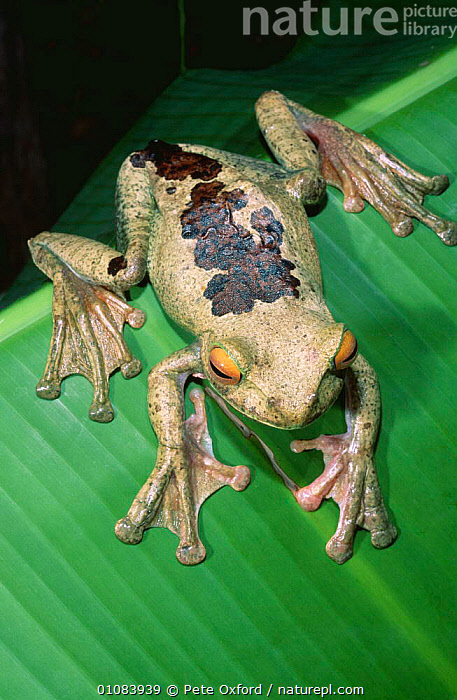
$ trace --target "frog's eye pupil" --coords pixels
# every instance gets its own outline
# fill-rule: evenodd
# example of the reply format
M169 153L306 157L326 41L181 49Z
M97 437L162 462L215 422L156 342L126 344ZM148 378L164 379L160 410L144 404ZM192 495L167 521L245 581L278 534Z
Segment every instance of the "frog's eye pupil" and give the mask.
M241 372L236 364L226 351L219 347L214 347L211 351L209 357L209 362L211 377L220 383L228 385L237 385L241 379Z
M336 370L341 370L350 366L356 358L358 353L358 347L356 338L350 330L346 330L343 335L341 345L334 359L334 365Z
M212 371L219 377L222 379L230 379L231 377L223 372L215 365L210 361L210 363Z

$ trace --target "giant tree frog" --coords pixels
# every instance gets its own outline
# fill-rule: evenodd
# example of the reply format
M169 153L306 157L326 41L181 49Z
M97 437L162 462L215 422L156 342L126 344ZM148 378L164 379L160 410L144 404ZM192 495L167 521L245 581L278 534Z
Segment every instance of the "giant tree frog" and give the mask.
M361 212L366 199L388 221L397 237L412 233L414 217L427 224L447 246L457 244L457 225L434 215L421 205L426 194L440 194L448 184L447 176L427 177L413 170L369 140L337 122L318 115L272 90L261 95L255 107L259 126L278 164L195 145L171 145L157 139L126 158L119 172L116 197L118 230L117 249L75 235L43 232L29 242L34 261L54 282L53 332L45 371L36 388L40 398L57 399L63 378L77 372L87 377L95 387L89 417L100 422L112 421L113 411L109 398L109 375L118 367L125 378L137 375L142 366L128 348L122 334L124 322L138 329L145 321L143 312L127 304L123 293L148 274L166 314L195 335L195 342L163 359L149 372L148 393L149 416L158 440L157 461L152 473L115 529L119 540L138 544L147 528L164 525L180 536L177 557L182 564L198 564L206 555L198 530L198 511L205 498L225 484L242 491L249 483L249 471L246 466L228 467L213 457L201 389L190 393L197 411L186 420L184 412L184 387L189 377L205 378L221 400L255 420L285 430L305 427L329 408L345 388L347 433L292 443L295 450L318 448L324 453L325 470L312 484L295 490L295 498L304 510L315 510L324 498L334 498L340 509L338 528L325 549L332 560L341 564L351 556L356 527L369 529L373 546L388 547L397 536L383 502L372 456L380 418L380 396L375 372L358 351L356 339L344 322L335 322L324 300L319 260L304 206L321 201L327 183L343 190L345 212Z

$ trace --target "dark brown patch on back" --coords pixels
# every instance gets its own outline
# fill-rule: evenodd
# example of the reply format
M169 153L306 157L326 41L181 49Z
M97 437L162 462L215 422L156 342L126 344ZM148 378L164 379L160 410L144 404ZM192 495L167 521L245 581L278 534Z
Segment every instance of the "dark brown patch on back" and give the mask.
M290 271L295 267L291 262L282 258L279 247L282 242L283 227L267 206L252 212L251 225L260 235L261 241L257 242L252 233L242 226L234 223L233 212L246 207L249 197L240 189L222 192L224 184L216 180L210 183L199 183L193 189L191 195L192 203L181 215L182 237L197 239L194 255L197 266L208 270L215 268L226 271L226 274L216 274L207 285L204 296L212 301L212 313L218 317L230 312L237 314L251 311L256 300L272 303L282 296L298 296L299 280L291 275Z
M127 268L127 263L124 257L122 255L115 258L111 259L108 265L108 275L114 276L121 270Z
M183 180L189 176L193 178L208 181L216 177L223 167L218 161L201 154L183 151L181 147L175 144L169 144L157 139L149 142L145 149L131 155L130 160L134 167L144 168L147 161L154 162L158 175L168 180Z
M253 212L251 216L251 225L261 236L262 242L265 247L273 249L279 245L282 241L283 226L279 221L275 219L273 213L268 207L265 206L260 209Z

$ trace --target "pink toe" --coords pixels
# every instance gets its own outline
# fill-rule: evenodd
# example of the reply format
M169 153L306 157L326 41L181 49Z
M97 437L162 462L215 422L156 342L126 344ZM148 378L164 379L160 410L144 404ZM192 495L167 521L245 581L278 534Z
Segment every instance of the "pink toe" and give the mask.
M308 491L307 487L303 487L294 494L297 501L301 508L307 511L314 511L318 509L321 504L322 500L322 496L320 496L313 494Z

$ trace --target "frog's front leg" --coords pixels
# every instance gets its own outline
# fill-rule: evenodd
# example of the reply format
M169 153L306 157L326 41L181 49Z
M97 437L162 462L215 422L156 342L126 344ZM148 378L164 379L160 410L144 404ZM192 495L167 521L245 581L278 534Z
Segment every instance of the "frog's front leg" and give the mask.
M333 498L340 508L339 524L335 534L328 543L326 549L329 556L338 563L342 563L352 556L353 540L357 526L370 530L372 543L377 548L387 547L396 539L396 528L391 524L384 504L375 469L373 454L379 425L380 411L380 399L376 374L361 355L346 372L346 419L349 431L342 435L323 435L313 440L295 440L290 447L296 452L311 449L319 449L324 453L325 471L311 484L296 491L295 497L304 510L316 510L324 498Z
M46 367L36 389L38 396L47 399L59 398L62 379L72 374L83 374L93 385L94 393L88 416L94 421L105 422L112 420L114 414L109 398L109 375L119 367L125 378L133 377L141 371L141 362L133 357L123 337L123 324L127 323L134 328L142 327L146 317L141 310L130 307L121 296L122 292L116 294L108 288L109 281L108 267L116 268L119 253L97 242L66 234L44 232L29 242L34 261L54 282L53 313L53 329ZM104 271L106 279L95 271L96 260Z
M344 207L347 212L358 213L364 209L364 200L370 203L390 225L396 236L404 237L413 232L413 219L418 219L435 232L446 245L457 245L457 224L435 215L423 206L424 197L430 194L439 195L447 188L449 181L446 175L426 176L414 170L364 136L333 120L319 115L272 90L263 94L255 105L259 124L274 154L285 167L296 170L302 168L309 170L313 163L314 157L318 158L321 171L327 183L340 189L344 195Z
M88 414L93 421L107 422L113 419L113 410L109 400L109 375L119 367L125 378L134 377L141 369L141 363L133 357L126 344L122 334L124 322L135 328L141 327L145 319L144 312L129 306L123 298L123 292L141 281L145 274L152 225L159 217L152 194L150 183L144 171L133 168L128 158L120 169L117 188L118 228L118 239L122 252L113 249L99 242L68 234L43 232L28 242L34 262L54 282L53 317L53 330L46 368L36 390L41 398L54 399L59 397L61 381L70 374L81 374L92 382L95 394Z
M206 552L198 534L198 513L203 502L213 493L226 484L238 491L245 489L250 480L249 469L243 465L232 467L223 464L214 458L211 439L207 428L203 392L199 389L193 389L190 395L196 412L185 421L184 408L184 387L188 376L201 373L200 344L196 343L175 353L158 364L150 371L148 397L150 419L159 442L155 469L137 495L126 517L118 521L115 530L117 537L125 543L134 544L140 542L146 529L153 527L165 527L179 536L180 542L176 554L179 561L187 565L197 564L205 558Z

